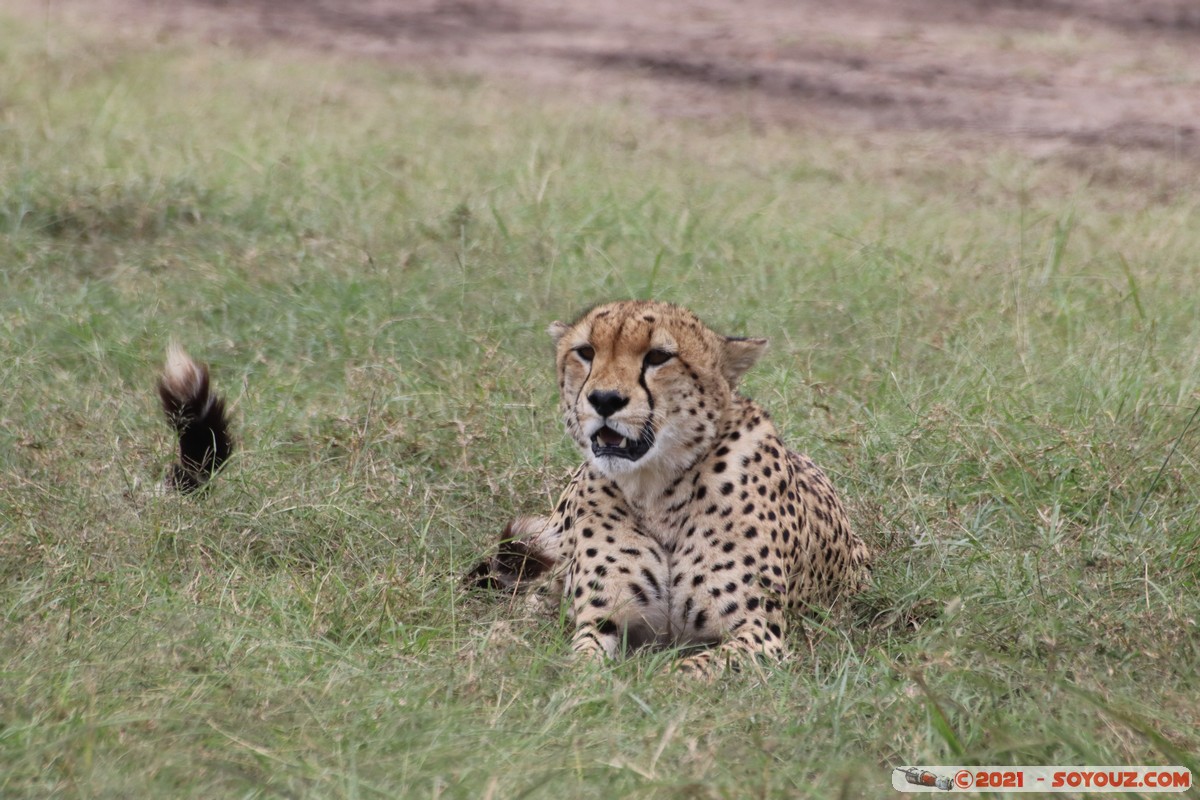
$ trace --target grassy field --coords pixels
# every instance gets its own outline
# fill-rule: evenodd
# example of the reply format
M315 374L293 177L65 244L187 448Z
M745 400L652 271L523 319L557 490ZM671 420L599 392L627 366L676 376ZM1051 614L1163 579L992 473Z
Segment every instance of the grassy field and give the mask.
M1194 165L1095 152L1084 168L1035 161L997 146L978 153L928 136L859 137L666 123L568 98L535 100L516 88L268 49L255 52L91 34L6 17L0 36L0 797L890 797L890 767L902 764L1200 764L1200 419L1200 213ZM457 576L487 549L508 516L547 509L577 459L557 420L547 324L604 299L647 296L686 304L723 332L769 336L773 348L745 385L772 410L789 441L828 467L877 557L875 588L856 605L793 634L797 659L784 669L701 685L657 674L665 656L642 656L594 673L571 666L561 626L461 589ZM206 362L231 402L241 449L208 494L188 499L154 493L174 447L156 408L153 383L171 336Z

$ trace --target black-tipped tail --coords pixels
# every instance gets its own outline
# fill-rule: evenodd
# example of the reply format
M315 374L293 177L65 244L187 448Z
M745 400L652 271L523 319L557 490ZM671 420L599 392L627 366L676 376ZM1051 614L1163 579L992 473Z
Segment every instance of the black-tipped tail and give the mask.
M514 592L529 586L533 580L544 574L554 567L556 561L547 551L540 540L549 521L540 517L521 517L510 522L503 532L496 554L484 560L464 576L464 582L471 586L490 589L501 589Z
M207 366L194 360L174 343L169 349L163 372L158 382L158 390L167 419L178 435L180 448L180 461L170 468L166 480L167 486L188 494L202 487L230 456L233 449L233 442L223 400L211 390Z

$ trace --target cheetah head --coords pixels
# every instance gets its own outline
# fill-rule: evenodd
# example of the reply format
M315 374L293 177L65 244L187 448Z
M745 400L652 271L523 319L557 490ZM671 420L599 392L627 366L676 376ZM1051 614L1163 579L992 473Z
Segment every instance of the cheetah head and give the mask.
M571 324L553 323L548 330L556 342L557 372L561 406L567 430L599 472L615 479L649 470L668 477L683 471L711 449L739 378L757 360L766 347L766 340L731 338L714 333L688 310L668 304L648 301L624 301L596 307Z

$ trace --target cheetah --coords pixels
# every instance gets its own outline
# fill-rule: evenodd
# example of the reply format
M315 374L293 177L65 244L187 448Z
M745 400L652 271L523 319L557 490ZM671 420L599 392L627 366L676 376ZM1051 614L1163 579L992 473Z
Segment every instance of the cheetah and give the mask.
M627 301L598 306L570 324L554 322L548 330L555 343L560 407L567 431L585 456L549 517L518 518L507 527L497 552L468 575L478 585L530 591L564 605L574 627L572 647L582 659L601 662L642 646L679 647L687 653L674 667L707 678L754 657L778 661L786 658L786 615L829 604L866 586L870 568L870 551L851 529L843 506L826 475L807 457L786 448L768 414L755 402L734 392L740 378L766 350L766 339L719 336L685 308L655 301Z

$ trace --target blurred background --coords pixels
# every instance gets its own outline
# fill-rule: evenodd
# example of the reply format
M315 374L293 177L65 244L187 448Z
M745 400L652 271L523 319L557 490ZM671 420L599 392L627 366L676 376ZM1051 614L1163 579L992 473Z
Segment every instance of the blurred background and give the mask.
M164 35L183 32L250 45L276 39L329 50L487 76L503 76L609 99L630 99L666 116L747 118L757 124L834 125L864 129L950 132L986 142L995 136L1017 141L1037 156L1104 146L1166 152L1194 159L1200 150L1200 5L1192 0L853 0L836 3L801 0L658 2L607 0L585 4L548 0L140 0L55 0L41 3L47 14L78 12L161 29Z

